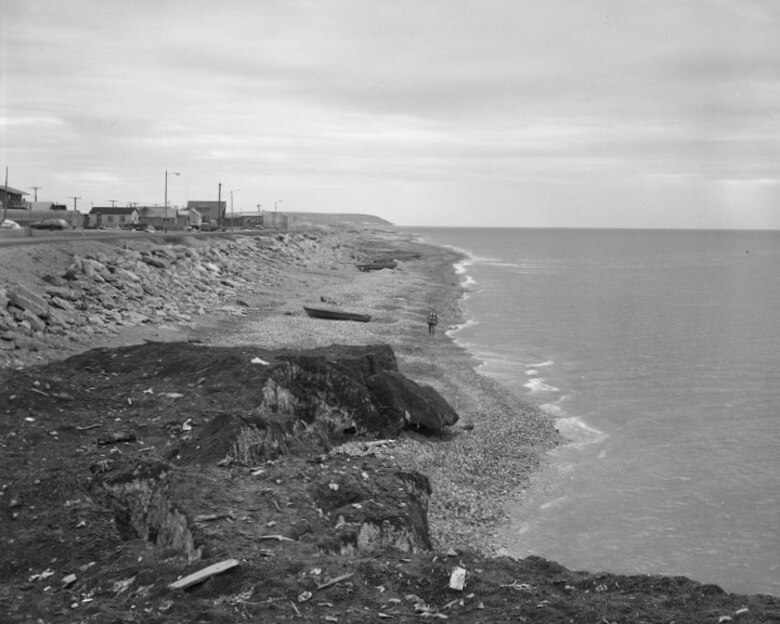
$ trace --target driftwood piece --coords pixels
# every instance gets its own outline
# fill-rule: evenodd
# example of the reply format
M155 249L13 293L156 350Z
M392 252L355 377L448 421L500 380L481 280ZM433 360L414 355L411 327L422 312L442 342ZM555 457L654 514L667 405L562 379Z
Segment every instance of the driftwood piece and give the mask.
M239 561L235 559L228 559L214 564L174 582L168 585L169 589L184 589L200 583L213 576L222 573L239 565Z
M329 581L322 584L317 584L317 590L321 590L345 580L352 577L355 573L348 573L343 575L342 575L332 579Z

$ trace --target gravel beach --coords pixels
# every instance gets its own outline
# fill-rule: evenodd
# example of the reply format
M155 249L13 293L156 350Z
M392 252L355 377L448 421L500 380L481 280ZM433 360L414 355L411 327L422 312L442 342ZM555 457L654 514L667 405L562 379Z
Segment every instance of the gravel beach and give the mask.
M494 381L476 372L479 362L446 335L446 331L465 321L460 305L464 294L453 267L462 257L452 250L416 242L411 234L390 231L352 232L344 246L352 246L357 261L377 256L399 258L397 268L366 272L357 271L352 263L326 267L313 263L302 271L290 271L270 302L264 293L253 294L252 306L258 306L226 328L223 324L202 324L193 334L209 344L226 345L251 344L272 348L282 347L309 348L335 343L348 344L387 343L395 350L401 371L412 379L435 387L457 411L461 420L447 436L437 439L410 435L384 452L402 466L420 471L431 479L433 490L428 516L436 546L475 548L492 555L502 546L494 542L495 529L505 518L503 510L507 497L519 492L559 438L550 418L530 403L520 400ZM324 301L371 315L371 323L338 323L309 318L302 313L302 305ZM430 308L438 311L439 325L433 337L427 333L426 316Z

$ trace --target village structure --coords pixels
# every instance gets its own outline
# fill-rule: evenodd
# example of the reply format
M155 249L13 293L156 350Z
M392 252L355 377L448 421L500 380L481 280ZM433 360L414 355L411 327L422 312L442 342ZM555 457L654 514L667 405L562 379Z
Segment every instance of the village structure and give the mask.
M27 192L8 186L0 186L0 222L17 224L20 228L65 229L133 229L149 231L190 230L213 231L227 229L268 228L289 229L295 220L294 215L273 211L263 211L235 213L227 210L227 201L188 200L186 207L132 204L125 206L110 205L92 206L88 212L82 212L74 207L70 210L65 204L46 201L29 201Z

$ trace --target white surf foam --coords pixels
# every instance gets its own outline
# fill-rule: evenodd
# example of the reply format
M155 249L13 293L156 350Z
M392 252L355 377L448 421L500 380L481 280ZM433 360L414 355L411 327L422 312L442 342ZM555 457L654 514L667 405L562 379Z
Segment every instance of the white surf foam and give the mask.
M545 382L544 378L534 377L524 384L524 387L529 389L532 394L536 393L547 392L554 392L560 389Z
M457 335L466 328L478 325L478 322L472 319L467 319L467 320L446 330L445 334L453 339L457 339ZM471 351L472 345L467 344L461 341L458 341L458 345Z
M558 418L562 418L564 414L564 410L561 404L564 397L563 397L557 401L540 405L539 408L544 412L551 416Z
M607 438L607 434L595 428L590 426L579 417L575 416L559 418L556 422L556 427L563 436L568 440L568 444L577 447L593 444L601 442Z
M477 282L472 276L467 274L462 279L460 283L461 287L466 288L468 288L475 285Z

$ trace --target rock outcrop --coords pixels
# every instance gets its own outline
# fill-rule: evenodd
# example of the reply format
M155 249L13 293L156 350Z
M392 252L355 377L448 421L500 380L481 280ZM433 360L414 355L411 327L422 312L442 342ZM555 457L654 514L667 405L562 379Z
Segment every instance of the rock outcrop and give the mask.
M337 345L308 350L267 350L244 347L211 347L190 343L148 343L115 349L113 358L107 359L103 348L68 358L66 364L71 370L85 371L98 370L105 376L121 375L126 388L140 387L154 379L158 385L157 391L181 396L187 403L216 412L214 417L190 439L169 452L170 457L188 463L211 463L224 459L245 463L259 462L275 458L297 448L326 450L332 445L356 439L372 440L394 436L407 428L434 434L457 422L458 416L448 403L432 388L418 384L399 373L394 353L388 345L349 346ZM231 411L219 411L221 396L242 396L242 402L230 401Z

